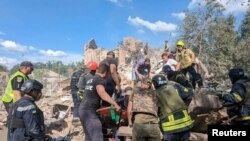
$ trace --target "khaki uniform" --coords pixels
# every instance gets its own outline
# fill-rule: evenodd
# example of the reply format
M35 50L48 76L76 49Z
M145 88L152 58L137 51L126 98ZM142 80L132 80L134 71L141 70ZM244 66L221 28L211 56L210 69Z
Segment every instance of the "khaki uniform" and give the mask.
M138 140L142 141L146 140L155 141L161 141L160 137L161 133L158 125L158 121L157 110L158 112L157 100L155 91L151 90L152 89L145 90L138 88L136 88L134 92L130 98L130 100L133 104L132 109L132 113L133 125L133 129L132 134L133 132L132 139L134 141L138 141Z

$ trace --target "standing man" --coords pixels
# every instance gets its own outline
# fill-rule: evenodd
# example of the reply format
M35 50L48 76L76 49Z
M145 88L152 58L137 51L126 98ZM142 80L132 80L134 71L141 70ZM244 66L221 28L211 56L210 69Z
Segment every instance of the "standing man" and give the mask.
M86 67L90 70L82 74L81 75L77 84L78 91L77 95L78 93L78 99L79 97L80 101L82 101L85 95L84 93L86 84L87 81L94 76L98 67L98 64L96 62L92 61L88 62L88 63ZM77 109L78 111L78 108Z
M180 70L186 77L188 71L191 74L192 78L192 84L194 89L195 89L197 80L198 81L200 81L201 77L199 78L197 73L194 67L196 63L195 62L195 56L192 50L185 48L184 45L185 45L183 41L178 41L177 44L177 48L178 52L176 57L176 61L178 62L176 69L176 70Z
M177 89L175 85L179 85L177 84L169 83L166 78L162 75L155 75L152 79L153 84L156 90L160 111L159 110L160 120L160 125L163 132L164 137L163 141L189 141L190 134L190 130L193 126L193 123L191 118L187 110L187 106L184 101L188 98L186 95L180 93Z
M72 74L70 84L71 89L71 93L74 105L73 118L73 122L75 122L79 121L79 117L78 110L80 104L80 100L77 94L78 91L77 84L81 75L86 72L90 70L86 69L84 66Z
M109 66L109 70L106 78L107 82L106 87L105 85L105 90L109 95L110 96L112 97L115 90L116 89L117 89L117 93L120 93L121 91L121 87L119 77L119 75L117 71L118 67L118 64L116 60L115 59L115 55L113 51L109 51L107 54L106 60L105 58L100 64L103 63L107 64ZM107 102L103 101L102 106L109 106L109 104Z
M136 87L133 94L130 97L130 98L127 111L128 113L128 117L129 125L131 126L133 122L132 137L132 141L159 141L162 139L160 138L161 134L160 129L158 125L159 120L157 114L158 110L156 93L155 92L152 88L152 83L151 79L147 78L143 78L141 81L141 85Z
M21 62L19 70L12 75L11 76L8 82L7 87L5 90L5 94L3 95L2 100L7 112L8 112L11 104L20 99L22 95L21 94L20 90L22 85L25 81L29 80L29 79L28 75L31 74L34 68L32 63L28 61L24 61L22 62Z
M86 85L85 88L85 97L81 103L79 109L80 120L83 126L83 128L85 135L85 141L103 141L103 138L102 125L97 113L96 110L100 108L101 106L100 102L103 100L114 106L116 110L120 110L120 106L109 96L109 94L105 91L106 81L104 78L108 73L110 65L109 67L106 63L101 63L98 68L95 76L88 80Z
M225 102L228 102L231 106L235 106L236 107L234 111L232 112L237 113L238 119L237 117L234 121L235 124L248 125L250 125L250 78L244 75L244 73L243 69L239 68L233 68L235 69L231 69L228 74L230 78L233 85L232 86L231 92L222 96L223 100L225 100Z

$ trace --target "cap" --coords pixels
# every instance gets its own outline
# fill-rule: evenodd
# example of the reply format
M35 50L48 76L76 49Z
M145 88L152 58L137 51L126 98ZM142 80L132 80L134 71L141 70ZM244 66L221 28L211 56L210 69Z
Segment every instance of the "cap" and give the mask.
M107 51L107 55L113 55L111 56L115 57L115 53L113 51L109 51L108 53Z
M29 61L25 61L21 62L20 66L33 67L33 64Z

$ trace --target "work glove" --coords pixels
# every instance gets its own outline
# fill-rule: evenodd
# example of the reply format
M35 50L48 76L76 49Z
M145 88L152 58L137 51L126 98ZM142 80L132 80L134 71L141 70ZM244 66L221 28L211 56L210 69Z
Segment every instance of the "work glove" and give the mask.
M81 102L84 98L84 91L79 90L77 93L78 97L80 100Z

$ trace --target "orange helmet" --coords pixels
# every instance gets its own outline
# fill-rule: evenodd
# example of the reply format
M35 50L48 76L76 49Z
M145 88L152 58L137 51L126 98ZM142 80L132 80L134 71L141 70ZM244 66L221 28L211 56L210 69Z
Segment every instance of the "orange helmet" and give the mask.
M98 65L95 61L91 61L87 63L87 68L91 70L95 70L93 71L97 70L98 66Z

